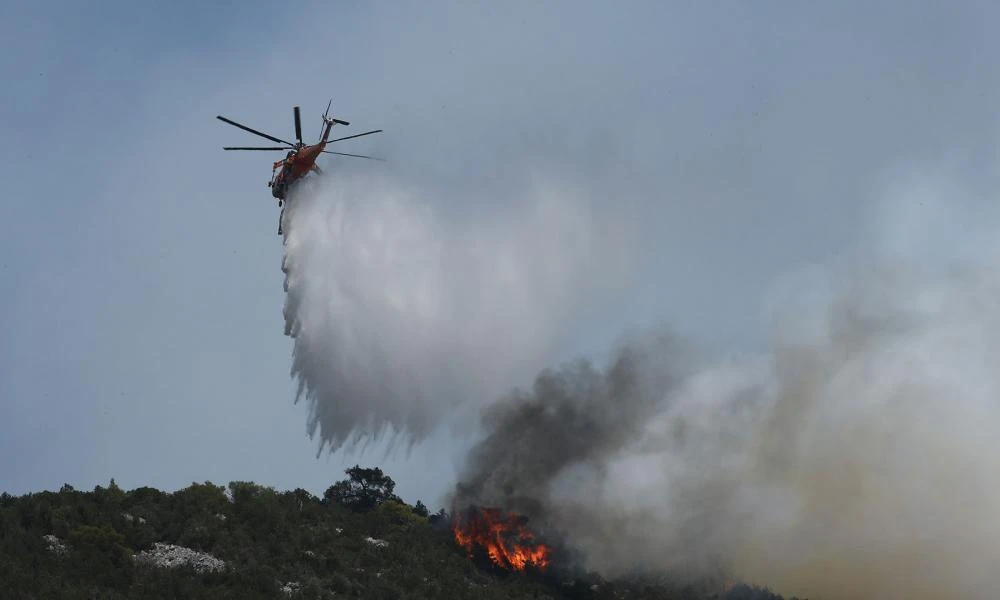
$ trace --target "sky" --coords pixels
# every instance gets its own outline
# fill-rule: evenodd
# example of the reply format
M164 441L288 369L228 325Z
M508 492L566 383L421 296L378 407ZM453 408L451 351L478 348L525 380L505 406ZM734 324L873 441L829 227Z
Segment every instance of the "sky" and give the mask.
M341 171L384 169L386 179L419 183L427 201L444 214L487 223L500 209L473 192L480 188L515 189L535 173L567 176L609 212L632 217L636 250L631 278L598 306L581 310L537 367L582 355L599 357L622 331L664 323L718 353L742 353L765 345L773 318L768 309L793 275L836 259L882 226L879 200L902 172L942 168L981 193L965 196L967 221L992 213L1000 82L993 59L1000 49L991 29L1000 9L990 3L846 2L824 5L791 3L597 2L434 2L200 3L107 2L91 7L55 2L9 4L0 23L0 128L5 229L0 239L0 454L0 489L11 493L108 484L178 489L192 482L246 480L319 494L355 462L383 465L405 500L434 506L453 479L469 442L444 429L408 454L317 455L289 373L292 343L283 333L282 245L275 233L278 210L268 192L271 154L224 153L221 146L257 143L255 138L214 119L220 114L281 137L292 132L292 105L302 106L304 134L312 136L328 99L353 132L382 128L385 133L343 144L342 151L386 156L378 166L332 157L320 165ZM963 227L935 228L935 216L915 195L894 210L925 223L926 257L963 242Z

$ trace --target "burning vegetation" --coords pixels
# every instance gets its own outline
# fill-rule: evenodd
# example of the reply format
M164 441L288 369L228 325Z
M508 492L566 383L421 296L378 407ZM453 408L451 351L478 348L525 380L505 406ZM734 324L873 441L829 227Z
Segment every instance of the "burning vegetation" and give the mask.
M452 523L452 529L456 542L474 558L478 554L485 554L493 564L504 569L522 572L529 569L546 570L551 560L552 548L536 541L535 536L527 527L527 517L504 511L498 508L471 507L463 513L457 513Z

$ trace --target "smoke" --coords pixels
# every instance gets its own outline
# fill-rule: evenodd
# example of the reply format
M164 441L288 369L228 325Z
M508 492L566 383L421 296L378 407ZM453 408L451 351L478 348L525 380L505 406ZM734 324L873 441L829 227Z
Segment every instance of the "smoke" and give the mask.
M531 390L514 392L489 408L483 417L484 438L473 448L452 502L457 508L470 504L497 506L529 516L535 526L555 531L567 546L587 557L587 566L611 576L643 569L694 576L718 568L707 556L713 523L724 511L718 501L732 491L721 471L738 459L765 396L752 387L762 382L762 371L747 365L701 369L693 347L667 331L624 338L603 371L584 360L539 374Z
M510 510L545 518L549 503L540 502L546 496L547 486L567 467L597 466L609 453L636 441L643 421L653 415L660 398L679 378L679 366L685 362L683 351L674 347L679 344L668 334L630 342L618 350L612 363L605 372L599 372L589 361L581 360L557 370L547 370L538 376L530 392L517 391L488 408L482 418L486 437L474 447L468 458L471 469L458 486L454 502L460 506L471 504L499 504Z
M1000 581L995 569L1000 528L1000 457L995 438L1000 426L1000 300L996 247L983 233L997 233L960 216L957 189L932 178L895 190L870 243L841 261L789 280L787 301L779 303L772 347L757 357L697 358L669 336L629 340L602 371L586 363L541 373L532 389L506 396L483 416L484 439L473 449L455 494L455 502L497 505L526 514L541 526L559 531L568 549L583 554L587 566L612 576L641 569L689 577L710 576L722 568L733 577L767 585L783 594L827 598L892 598L993 597ZM961 242L942 252L947 229Z
M628 246L623 219L603 212L585 190L573 181L553 175L527 175L517 187L494 183L458 198L404 178L360 171L302 183L289 198L285 214L286 334L294 338L292 374L310 410L309 433L320 438L319 452L390 437L390 445L400 440L415 444L443 423L498 396L514 382L526 381L551 359L579 314L623 283L628 272Z

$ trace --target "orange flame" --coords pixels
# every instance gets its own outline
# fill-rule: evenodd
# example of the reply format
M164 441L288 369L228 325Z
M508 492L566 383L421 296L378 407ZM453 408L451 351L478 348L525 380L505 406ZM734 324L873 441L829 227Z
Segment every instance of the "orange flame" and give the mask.
M508 569L523 571L529 566L543 570L547 567L550 561L551 548L543 544L534 542L535 536L525 528L526 518L494 508L471 508L463 519L456 517L452 529L457 543L471 554L476 547L482 548L496 565Z

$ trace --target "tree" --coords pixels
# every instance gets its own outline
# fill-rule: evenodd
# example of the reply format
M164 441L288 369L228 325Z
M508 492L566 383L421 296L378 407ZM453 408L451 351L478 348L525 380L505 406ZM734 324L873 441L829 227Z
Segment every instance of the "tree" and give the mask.
M416 504L413 509L414 513L422 517L428 517L428 510L426 506L419 500L417 500Z
M377 511L389 517L396 525L427 524L426 518L417 514L413 508L396 499L386 501L379 505Z
M339 503L358 512L363 512L372 510L387 500L399 500L394 494L395 482L379 468L364 468L357 465L345 471L349 478L337 482L326 490L324 494L324 501L328 503L335 502Z
M449 523L451 518L444 508L441 508L436 514L430 515L428 520L430 524L434 525L440 523Z

